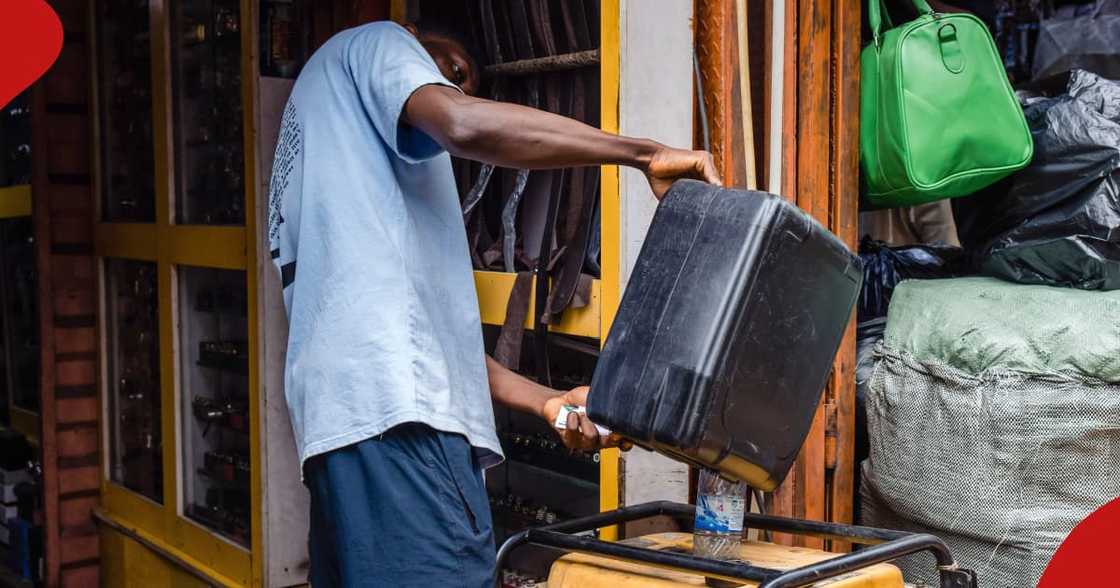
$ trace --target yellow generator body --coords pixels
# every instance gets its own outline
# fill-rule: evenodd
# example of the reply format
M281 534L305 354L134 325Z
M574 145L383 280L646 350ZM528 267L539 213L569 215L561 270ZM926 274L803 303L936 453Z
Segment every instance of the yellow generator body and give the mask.
M546 588L686 588L706 585L705 577L697 574L616 560L601 556L571 553L560 558L552 565ZM839 554L814 549L783 546L765 542L745 541L740 547L740 559L757 566L778 570L788 570L834 558ZM904 588L903 577L898 568L889 564L879 564L819 582L813 586L833 588ZM690 554L692 550L692 535L687 533L661 533L625 540L621 543L643 548ZM755 588L759 585L753 581L737 585L744 588ZM724 582L727 587L736 584Z

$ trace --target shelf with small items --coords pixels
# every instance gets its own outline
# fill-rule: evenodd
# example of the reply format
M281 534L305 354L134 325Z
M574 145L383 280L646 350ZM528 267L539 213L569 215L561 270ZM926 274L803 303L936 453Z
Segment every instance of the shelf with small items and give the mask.
M213 340L198 342L199 354L196 364L201 367L239 374L247 374L248 368L247 342L240 340Z
M567 449L556 434L530 434L503 431L499 436L507 459L535 467L543 468L592 483L598 483L600 454L593 451L583 451Z
M192 351L182 356L182 387L193 392L183 397L184 423L182 445L184 501L187 505L185 516L238 543L247 546L250 508L250 432L248 378L248 320L244 311L245 273L240 271L180 266L177 270L181 299L179 328L180 348Z

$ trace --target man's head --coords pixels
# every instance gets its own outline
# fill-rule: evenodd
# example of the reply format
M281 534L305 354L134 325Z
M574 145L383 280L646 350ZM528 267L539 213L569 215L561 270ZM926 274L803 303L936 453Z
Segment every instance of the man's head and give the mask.
M469 42L461 33L445 26L423 23L408 23L403 26L414 35L431 56L443 75L450 81L456 84L468 95L475 95L479 89L481 69Z

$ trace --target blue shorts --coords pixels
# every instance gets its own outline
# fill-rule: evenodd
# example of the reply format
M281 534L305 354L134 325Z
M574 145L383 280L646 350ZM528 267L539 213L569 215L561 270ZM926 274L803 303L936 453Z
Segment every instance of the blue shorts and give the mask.
M311 495L309 551L310 555L310 582L313 588L407 586L423 587L444 586L491 588L494 581L495 551L488 500L480 469L467 440L463 436L437 431L423 424L411 423L395 427L383 435L307 459L304 476Z

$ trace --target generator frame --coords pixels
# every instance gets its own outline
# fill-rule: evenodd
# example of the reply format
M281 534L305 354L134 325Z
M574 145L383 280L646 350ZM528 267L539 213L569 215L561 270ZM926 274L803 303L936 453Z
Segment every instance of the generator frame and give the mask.
M690 528L695 516L695 506L667 501L658 501L640 504L523 531L506 540L497 553L497 569L501 569L504 562L515 549L528 544L682 571L695 572L706 576L725 580L758 582L760 588L797 588L922 551L930 552L935 558L942 588L977 588L976 573L958 566L946 544L936 536L860 526L806 520L749 513L745 514L744 527L754 529L851 542L867 546L856 551L812 564L788 570L779 570L755 566L747 562L723 561L605 541L585 534L596 529L657 516L668 516Z

